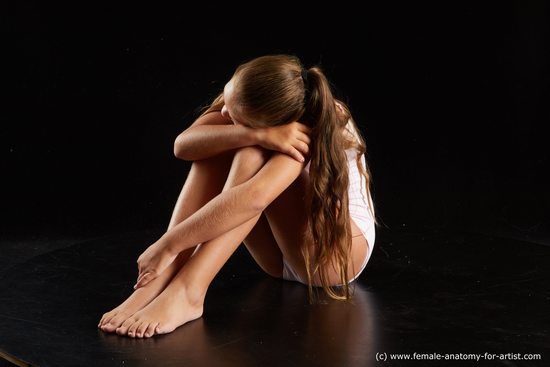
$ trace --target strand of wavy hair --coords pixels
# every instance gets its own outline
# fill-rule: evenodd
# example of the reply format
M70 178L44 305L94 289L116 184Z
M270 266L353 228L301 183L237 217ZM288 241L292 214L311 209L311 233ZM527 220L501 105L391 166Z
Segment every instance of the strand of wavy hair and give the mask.
M313 148L309 175L310 179L306 197L306 204L309 209L307 213L308 219L308 228L302 248L308 274L308 279L310 298L313 299L312 284L313 277L317 276L325 291L332 297L336 299L351 299L353 291L348 282L348 271L350 262L351 244L351 228L348 204L348 193L349 181L347 159L345 152L346 141L342 132L348 121L338 115L329 82L319 68L315 67L308 70L309 88L309 99L306 105L306 113L313 122L314 127L312 132ZM331 267L339 274L340 288L333 287L329 284L328 271ZM310 253L310 244L314 244L314 254Z

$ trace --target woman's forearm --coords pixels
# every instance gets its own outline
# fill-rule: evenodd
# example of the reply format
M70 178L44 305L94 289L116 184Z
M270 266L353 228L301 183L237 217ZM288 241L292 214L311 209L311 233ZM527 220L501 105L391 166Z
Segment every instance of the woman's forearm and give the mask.
M304 161L305 157L309 155L310 136L311 128L298 122L276 127L254 129L246 126L229 124L227 119L218 112L213 112L199 118L196 122L177 137L174 146L174 153L178 159L193 161L210 158L231 150L254 145L259 145L266 149L284 153L300 162Z
M261 204L254 194L255 190L250 190L248 185L244 184L225 191L213 199L197 212L165 233L161 240L165 242L165 246L169 249L170 252L175 254L187 249L215 238L229 231L254 218L262 212Z
M177 137L174 146L174 153L176 157L183 160L192 161L210 158L218 155L227 151L257 144L257 135L254 129L239 125L198 125L189 128Z

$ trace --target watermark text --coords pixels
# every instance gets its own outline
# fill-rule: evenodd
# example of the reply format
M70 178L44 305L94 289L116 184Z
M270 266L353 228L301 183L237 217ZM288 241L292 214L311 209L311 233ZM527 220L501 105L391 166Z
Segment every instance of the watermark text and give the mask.
M418 352L402 354L381 352L376 354L376 361L383 361L407 360L438 361L461 360L466 361L485 361L489 360L494 361L508 361L531 360L541 360L542 358L541 354L502 353L498 354L499 353L448 353L444 354L438 353L416 353Z

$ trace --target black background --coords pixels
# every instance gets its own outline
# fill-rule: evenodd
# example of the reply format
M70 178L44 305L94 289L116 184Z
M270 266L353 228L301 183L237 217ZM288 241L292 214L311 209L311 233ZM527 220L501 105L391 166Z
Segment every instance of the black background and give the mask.
M228 3L204 2L171 8L160 5L105 6L96 4L60 5L29 1L5 10L2 51L5 95L3 99L0 161L2 170L1 239L5 242L14 238L43 239L82 238L165 227L190 165L173 157L173 139L197 118L196 109L219 93L239 63L264 54L287 53L297 55L308 66L320 63L331 80L342 92L366 138L379 217L385 227L434 226L500 234L549 244L549 217L547 125L548 119L548 3L541 1L526 2L368 1L355 3L279 2Z

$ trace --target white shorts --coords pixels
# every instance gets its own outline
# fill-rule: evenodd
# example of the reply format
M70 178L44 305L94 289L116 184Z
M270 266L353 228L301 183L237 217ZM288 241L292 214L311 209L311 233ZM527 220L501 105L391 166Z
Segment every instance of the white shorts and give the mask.
M307 285L307 282L302 280L291 266L287 261L284 256L282 257L283 263L283 279L291 281L299 282ZM368 250L366 258L359 272L357 272L355 277L348 282L350 283L356 280L360 275L366 267L368 262L370 258L374 247L368 244Z

